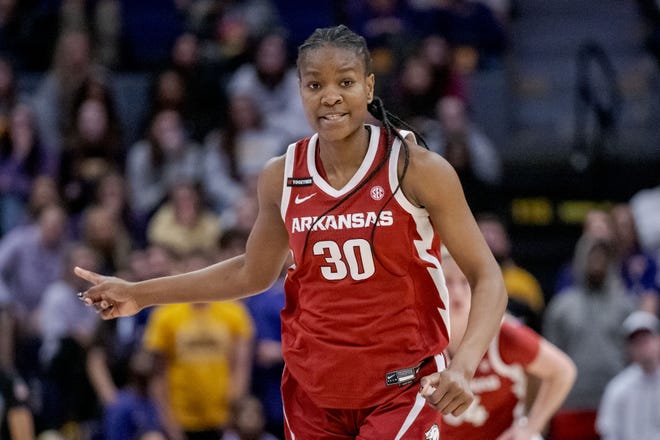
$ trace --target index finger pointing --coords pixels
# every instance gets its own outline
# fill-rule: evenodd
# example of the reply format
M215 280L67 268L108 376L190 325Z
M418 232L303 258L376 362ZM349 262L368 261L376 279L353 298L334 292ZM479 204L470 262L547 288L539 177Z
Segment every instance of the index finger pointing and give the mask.
M91 271L76 266L74 269L75 274L81 278L86 280L95 285L101 283L106 278L101 275Z

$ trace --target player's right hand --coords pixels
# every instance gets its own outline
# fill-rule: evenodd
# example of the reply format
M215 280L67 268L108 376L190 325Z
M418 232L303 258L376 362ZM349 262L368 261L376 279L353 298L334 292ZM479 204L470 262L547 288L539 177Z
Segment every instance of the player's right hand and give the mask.
M420 393L426 400L429 404L444 415L452 414L454 416L460 416L470 405L475 398L469 387L468 381L463 373L453 370L450 368L424 377L420 380Z
M123 316L130 316L142 310L131 294L131 287L135 284L116 277L103 276L99 274L79 267L75 267L74 271L76 275L90 282L92 285L87 291L78 293L79 298L87 305L96 309L103 319L111 319Z

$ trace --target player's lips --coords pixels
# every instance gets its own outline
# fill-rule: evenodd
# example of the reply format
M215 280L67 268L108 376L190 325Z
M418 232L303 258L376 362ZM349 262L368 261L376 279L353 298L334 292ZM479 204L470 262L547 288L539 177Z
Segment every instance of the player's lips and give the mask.
M339 120L348 114L346 113L336 112L334 113L329 113L321 116L320 119L326 120L329 121L335 121Z

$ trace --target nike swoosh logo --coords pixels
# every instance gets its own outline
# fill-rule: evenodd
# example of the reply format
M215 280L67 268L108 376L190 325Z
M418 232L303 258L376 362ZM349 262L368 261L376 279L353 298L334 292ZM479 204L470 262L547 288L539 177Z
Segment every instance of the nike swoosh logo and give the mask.
M295 201L294 199L295 204L300 204L310 199L316 195L316 193L313 193L309 195L304 197L301 197L298 195L296 195Z

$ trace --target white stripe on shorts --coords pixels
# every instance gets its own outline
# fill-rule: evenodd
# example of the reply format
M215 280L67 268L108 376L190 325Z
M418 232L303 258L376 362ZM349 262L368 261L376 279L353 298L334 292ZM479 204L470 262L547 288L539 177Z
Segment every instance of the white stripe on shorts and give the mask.
M426 399L418 392L416 396L415 402L412 408L401 427L395 439L396 440L400 440L410 427L418 416L426 403ZM433 356L437 366L437 371L442 371L446 368L445 359L443 355L440 354Z

